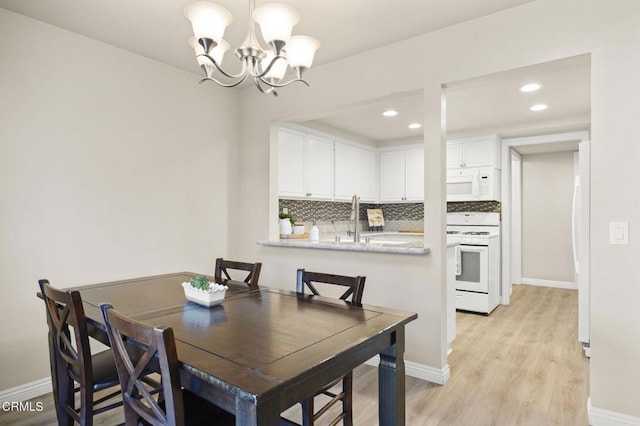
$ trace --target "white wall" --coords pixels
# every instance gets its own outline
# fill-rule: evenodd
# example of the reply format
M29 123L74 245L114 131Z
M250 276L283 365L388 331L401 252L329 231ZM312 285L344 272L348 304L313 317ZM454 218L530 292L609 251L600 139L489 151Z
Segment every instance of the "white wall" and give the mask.
M571 227L574 168L572 151L555 153L535 154L522 156L522 276L529 279L555 281L566 283L574 283L574 270L572 252L572 232Z
M36 296L38 278L49 278L54 285L65 287L145 275L188 270L212 272L214 257L227 254L228 148L237 141L237 102L235 92L197 85L198 77L92 40L0 9L0 58L0 282L2 306L0 313L0 391L48 376L49 368L44 305Z
M339 272L364 270L367 276L366 302L385 300L384 292L413 285L410 297L387 299L384 304L416 310L420 318L408 327L407 359L435 367L445 365L443 330L444 324L445 251L444 246L444 159L440 109L440 84L586 53L592 53L592 109L591 280L592 351L590 384L592 405L599 409L640 417L640 407L635 396L640 388L640 311L634 306L640 295L640 270L634 266L640 256L640 246L624 246L608 246L608 221L629 220L632 231L639 226L640 202L635 186L640 177L638 144L640 133L636 118L640 107L640 98L628 95L640 91L640 2L633 0L539 0L508 10L312 69L307 76L312 88L291 87L281 90L278 100L262 96L249 89L242 92L241 143L239 155L246 167L241 170L234 188L233 207L239 213L231 218L231 226L238 231L230 246L232 254L264 261L263 282L292 288L295 267L306 266ZM311 119L348 104L422 88L425 93L425 239L434 252L426 257L407 257L309 251L257 247L255 240L276 236L277 203L274 184L273 154L269 147L269 126L272 121L292 118ZM616 182L616 191L611 191L611 182Z
M439 368L446 363L444 331L445 240L444 159L440 109L440 84L585 53L592 53L591 334L592 351L590 382L592 407L640 418L636 395L640 386L640 311L635 307L640 296L640 270L635 265L640 254L633 232L640 227L640 203L635 184L640 180L637 114L640 108L640 78L640 3L636 0L540 0L313 69L307 74L312 86L283 88L278 99L258 95L252 87L240 93L241 110L238 124L233 91L197 86L192 75L0 10L0 54L2 58L0 74L0 289L5 307L0 315L3 324L16 324L16 318L26 318L13 330L0 332L0 389L48 376L43 309L35 295L37 279L46 275L56 283L68 285L183 269L204 270L227 246L228 227L230 255L264 260L264 283L293 286L293 271L300 266L341 272L364 269L368 277L365 300L417 311L420 317L408 329L407 359ZM425 94L425 238L434 251L428 256L402 256L275 249L255 246L255 241L276 234L277 203L274 185L267 178L276 174L270 164L269 127L273 119L310 119L343 105L421 88ZM632 234L630 246L608 245L608 221L629 220ZM390 289L410 292L404 296L383 296ZM202 170L210 171L211 179L201 179ZM224 208L228 197L233 216ZM197 179L186 169L198 169ZM241 127L237 146L236 127Z

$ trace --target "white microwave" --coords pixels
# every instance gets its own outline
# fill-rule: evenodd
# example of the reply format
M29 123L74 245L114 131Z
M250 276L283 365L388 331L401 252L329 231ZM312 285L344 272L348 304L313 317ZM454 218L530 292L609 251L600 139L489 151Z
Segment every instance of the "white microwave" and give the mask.
M462 169L451 169L447 170L447 201L459 202L460 201L500 201L500 170L495 168L464 168Z

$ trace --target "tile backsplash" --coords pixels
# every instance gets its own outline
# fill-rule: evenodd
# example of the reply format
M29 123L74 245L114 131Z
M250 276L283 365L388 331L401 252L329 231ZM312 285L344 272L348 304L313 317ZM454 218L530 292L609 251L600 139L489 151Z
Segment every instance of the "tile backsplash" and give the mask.
M283 208L287 208L289 213L296 217L296 223L301 223L309 230L314 220L320 229L321 238L331 235L343 233L353 230L353 221L349 221L352 207L350 202L296 200L279 199L279 211L282 212ZM360 203L360 228L365 231L370 230L368 224L367 209L373 208L382 209L385 222L384 231L402 231L423 232L424 227L423 216L423 203L374 204ZM383 229L375 228L379 231Z
M306 222L315 220L324 222L329 221L347 221L350 219L351 207L351 202L316 201L304 200L295 200L279 199L279 211L282 212L283 208L287 208L290 214L294 215L297 221ZM424 214L424 207L423 203L372 204L365 203L360 203L360 219L367 221L367 209L373 208L382 209L385 221L390 220L423 220Z
M283 208L287 208L290 213L295 216L297 221L304 222L311 222L315 220L319 222L342 221L349 221L351 209L351 202L316 201L306 200L295 200L279 199L279 211L282 212ZM376 204L360 203L360 219L366 221L368 208L382 208L385 221L422 221L424 217L424 203L386 203ZM501 203L496 201L483 201L479 202L447 202L447 212L473 211L486 212L501 212Z
M492 212L501 213L501 203L497 201L476 201L472 202L447 202L447 212Z

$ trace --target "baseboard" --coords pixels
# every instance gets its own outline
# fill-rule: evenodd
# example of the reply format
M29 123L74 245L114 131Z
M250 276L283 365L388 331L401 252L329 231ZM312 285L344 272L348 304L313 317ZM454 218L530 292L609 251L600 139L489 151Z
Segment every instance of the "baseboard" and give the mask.
M438 384L443 385L450 379L450 369L448 364L441 369L430 366L409 361L405 361L405 375ZM375 356L367 361L366 364L371 366L378 367L379 363L379 356Z
M591 399L589 398L587 402L589 425L594 426L640 426L640 417L631 416L611 411L598 408L591 405Z
M578 288L576 282L568 282L549 280L529 278L522 277L522 284L529 285L549 287L567 289L573 289L577 290Z
M45 378L41 379L11 388L6 390L0 391L0 404L7 402L16 402L25 401L52 392L52 385L50 376Z

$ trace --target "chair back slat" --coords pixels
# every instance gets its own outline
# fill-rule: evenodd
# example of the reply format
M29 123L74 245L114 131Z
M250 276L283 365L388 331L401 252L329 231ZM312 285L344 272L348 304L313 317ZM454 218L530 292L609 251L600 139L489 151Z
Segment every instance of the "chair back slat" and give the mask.
M49 332L49 345L54 389L56 396L56 406L59 417L62 410L79 422L81 418L91 417L88 412L93 410L92 404L93 370L86 319L79 291L65 291L57 289L51 286L48 280L40 279L39 284L46 309L46 315ZM81 392L79 410L76 410L73 395L75 386L74 381L78 383Z
M361 304L366 277L362 276L358 276L354 277L330 274L306 271L305 269L297 269L296 292L303 294L306 286L314 295L321 295L314 283L321 283L347 287L346 291L338 298L349 301L357 305Z
M227 281L237 281L246 283L251 289L258 289L259 287L258 283L261 269L261 263L251 263L227 260L221 258L216 259L214 276L215 282L219 284L223 284ZM243 278L234 280L228 270L232 270L248 272Z
M152 327L129 318L116 311L108 304L101 304L100 308L103 314L109 339L114 355L123 394L126 424L138 424L140 418L154 426L184 426L184 410L179 371L179 366L173 330L167 327ZM156 358L160 365L161 383L152 383L144 377L152 369ZM140 358L132 359L126 343L132 344L145 351Z

